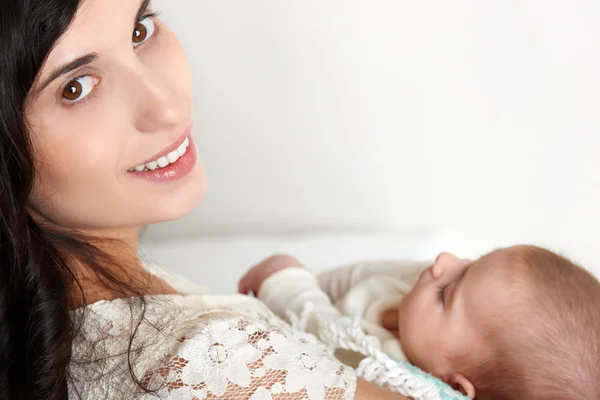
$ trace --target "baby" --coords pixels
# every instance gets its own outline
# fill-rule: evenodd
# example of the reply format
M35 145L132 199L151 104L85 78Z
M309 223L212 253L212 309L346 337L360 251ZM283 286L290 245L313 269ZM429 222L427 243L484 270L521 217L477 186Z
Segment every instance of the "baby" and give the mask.
M340 315L361 316L365 332L381 339L383 350L394 359L405 359L444 381L470 398L501 400L516 399L597 400L600 396L600 283L588 272L553 252L533 246L517 246L495 251L475 261L460 259L448 253L440 254L432 266L414 265L409 268L401 263L361 264L327 272L317 277L304 268L296 259L288 256L274 256L257 265L241 279L239 290L243 293L253 292L282 318L286 318L288 310L298 314L308 301L314 304L313 314L335 317Z

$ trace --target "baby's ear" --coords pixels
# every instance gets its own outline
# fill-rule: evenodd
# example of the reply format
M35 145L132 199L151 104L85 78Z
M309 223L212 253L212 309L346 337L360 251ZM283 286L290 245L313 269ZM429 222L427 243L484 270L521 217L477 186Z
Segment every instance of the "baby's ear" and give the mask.
M475 388L471 381L461 374L453 373L450 377L448 382L455 390L459 391L464 395L471 399L475 399Z

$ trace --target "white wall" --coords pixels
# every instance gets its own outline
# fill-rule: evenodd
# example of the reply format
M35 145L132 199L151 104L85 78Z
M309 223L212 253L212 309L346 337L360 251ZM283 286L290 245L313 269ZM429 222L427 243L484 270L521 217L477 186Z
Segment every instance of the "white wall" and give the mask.
M149 229L148 241L200 233L392 230L407 235L453 235L469 242L499 243L531 242L559 249L583 262L600 264L595 245L600 239L600 122L598 118L600 102L600 1L527 1L523 0L486 2L477 1L319 0L217 0L154 0L156 6L178 34L188 52L194 73L198 147L209 176L209 192L203 204L188 218Z

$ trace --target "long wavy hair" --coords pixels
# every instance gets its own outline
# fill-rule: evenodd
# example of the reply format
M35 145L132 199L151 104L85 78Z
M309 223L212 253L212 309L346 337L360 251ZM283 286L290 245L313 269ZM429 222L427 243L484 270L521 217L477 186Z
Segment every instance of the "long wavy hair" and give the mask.
M80 325L70 311L78 301L85 301L85 294L75 273L74 262L83 263L110 289L124 295L140 296L141 291L129 282L123 282L105 266L116 262L92 240L77 232L68 231L52 224L34 220L30 212L30 201L36 172L34 154L25 115L28 95L44 61L57 40L71 23L82 0L1 0L0 5L0 399L54 400L68 398L69 366L72 356L72 344Z

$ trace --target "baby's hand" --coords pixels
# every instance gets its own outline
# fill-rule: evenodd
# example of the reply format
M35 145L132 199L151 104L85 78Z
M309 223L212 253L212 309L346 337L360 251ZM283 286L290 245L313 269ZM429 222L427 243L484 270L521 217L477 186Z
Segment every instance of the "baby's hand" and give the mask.
M278 254L268 258L251 268L241 279L238 286L238 292L242 294L247 294L252 293L257 296L263 282L272 275L284 269L295 267L304 267L296 258L288 255Z
M399 312L398 307L394 307L386 310L382 313L381 318L381 323L384 328L389 331L395 336L399 338Z

